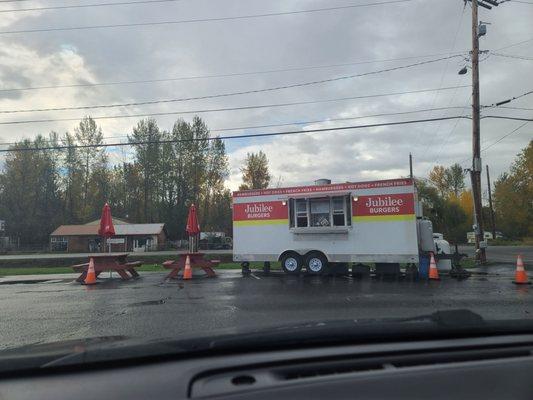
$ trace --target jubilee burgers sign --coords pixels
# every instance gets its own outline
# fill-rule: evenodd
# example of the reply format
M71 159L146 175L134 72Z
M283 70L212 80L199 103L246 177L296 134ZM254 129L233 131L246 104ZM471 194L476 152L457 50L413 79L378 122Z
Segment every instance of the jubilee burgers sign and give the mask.
M388 195L359 196L356 202L354 202L353 213L354 216L402 215L414 214L414 202L412 194L392 194Z

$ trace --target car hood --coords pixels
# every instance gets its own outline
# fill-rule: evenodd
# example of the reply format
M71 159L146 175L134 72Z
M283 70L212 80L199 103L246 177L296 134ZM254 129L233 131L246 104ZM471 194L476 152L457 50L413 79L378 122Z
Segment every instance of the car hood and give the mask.
M263 351L276 349L347 344L370 343L409 340L424 340L441 338L482 336L533 332L533 320L488 321L468 310L448 310L409 318L390 318L317 321L285 325L264 329L221 331L215 334L203 336L191 336L181 339L171 338L150 340L120 336L104 336L50 343L42 343L23 346L0 351L0 374L8 374L16 371L81 366L97 363L120 362L130 363L134 360L145 361L161 361L167 358L231 352Z

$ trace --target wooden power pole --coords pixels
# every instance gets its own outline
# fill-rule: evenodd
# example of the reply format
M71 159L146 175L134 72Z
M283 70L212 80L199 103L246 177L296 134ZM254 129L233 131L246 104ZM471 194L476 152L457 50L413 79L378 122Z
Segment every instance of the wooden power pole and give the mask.
M475 218L476 222L474 230L476 239L476 261L482 263L486 263L486 255L484 246L481 245L484 240L481 193L481 172L482 170L480 152L480 104L479 81L479 46L478 23L478 0L471 1L472 9L472 25L471 29L472 33L472 126L472 148L473 152L472 167L472 187Z
M491 223L493 239L496 239L496 235L495 220L493 205L492 201L491 186L489 171L489 167L490 166L486 165L487 183L488 191L488 195L490 211Z

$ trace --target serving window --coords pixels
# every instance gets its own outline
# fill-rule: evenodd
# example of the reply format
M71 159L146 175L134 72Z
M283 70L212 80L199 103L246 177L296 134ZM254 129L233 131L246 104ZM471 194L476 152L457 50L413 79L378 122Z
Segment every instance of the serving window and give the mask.
M311 227L315 228L326 227L334 227L336 226L343 227L351 225L351 206L350 195L337 196L314 198L289 199L290 225L291 228L304 228Z

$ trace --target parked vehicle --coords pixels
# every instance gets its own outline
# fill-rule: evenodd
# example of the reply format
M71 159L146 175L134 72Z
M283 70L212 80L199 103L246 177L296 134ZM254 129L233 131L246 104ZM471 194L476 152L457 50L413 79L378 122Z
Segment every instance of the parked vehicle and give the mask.
M475 232L467 232L467 241L470 245L475 243ZM486 241L495 239L493 237L493 236L492 232L488 231L484 231L484 240ZM501 232L497 231L496 232L496 239L501 239L503 238L503 234Z
M280 261L285 272L295 274L305 268L308 273L317 274L324 272L329 263L376 263L376 272L399 269L399 263L419 263L419 252L435 251L431 221L422 219L415 186L410 178L366 182L331 184L329 180L318 180L314 186L306 186L233 192L234 261L242 262L245 268L250 261Z
M226 236L224 232L201 232L199 245L200 249L209 250L227 250L232 249L233 245L232 237Z

